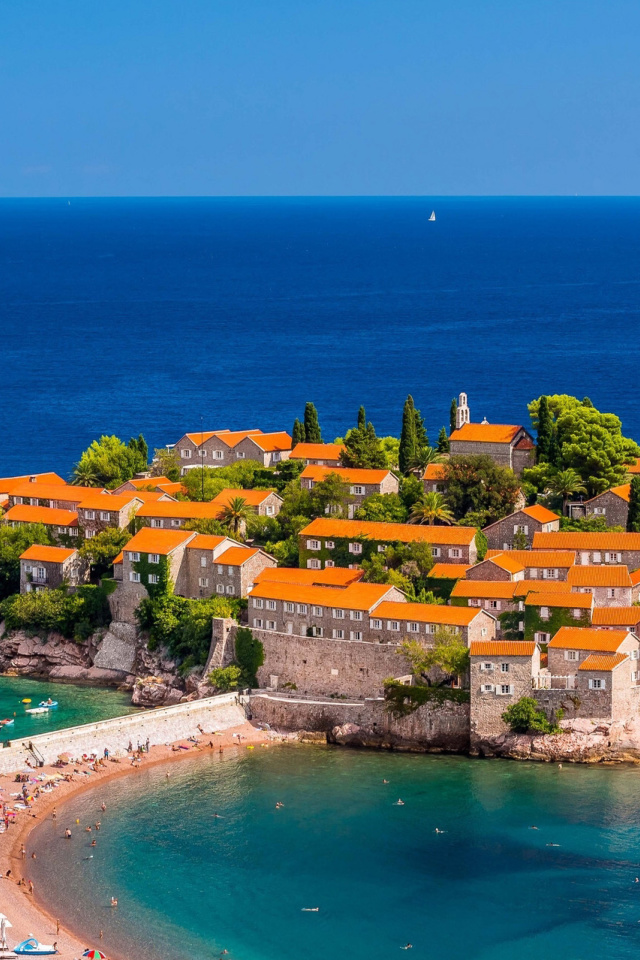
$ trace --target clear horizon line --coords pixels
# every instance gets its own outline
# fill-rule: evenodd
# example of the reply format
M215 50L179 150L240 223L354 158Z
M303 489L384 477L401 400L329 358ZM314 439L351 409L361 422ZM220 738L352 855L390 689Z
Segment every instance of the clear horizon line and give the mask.
M240 199L255 200L299 199L304 200L356 199L423 200L428 201L455 199L483 200L499 199L639 199L640 194L594 193L568 194L562 193L502 194L330 194L187 194L125 194L66 194L44 195L0 195L0 200L77 200L88 199L95 200L138 199L161 200L179 200L183 199L200 200L236 200Z

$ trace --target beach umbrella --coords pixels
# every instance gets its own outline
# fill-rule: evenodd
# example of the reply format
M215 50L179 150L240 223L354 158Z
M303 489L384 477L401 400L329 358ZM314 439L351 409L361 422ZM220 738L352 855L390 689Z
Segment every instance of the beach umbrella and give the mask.
M85 951L82 956L88 958L88 960L107 960L106 955L101 952L101 951L93 949Z

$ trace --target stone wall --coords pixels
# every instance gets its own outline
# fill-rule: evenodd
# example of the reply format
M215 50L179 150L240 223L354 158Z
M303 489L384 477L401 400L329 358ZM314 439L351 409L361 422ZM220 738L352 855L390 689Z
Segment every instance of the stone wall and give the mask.
M585 503L585 513L589 516L597 514L605 517L606 525L610 527L615 526L620 526L626 531L629 508L629 503L621 497L611 491L606 491Z
M314 731L325 733L330 741L354 745L432 751L466 752L469 745L469 705L450 701L423 705L408 716L396 718L389 713L383 700L375 699L344 701L324 699L304 699L271 693L260 693L251 697L251 714L253 720L266 722L277 731Z

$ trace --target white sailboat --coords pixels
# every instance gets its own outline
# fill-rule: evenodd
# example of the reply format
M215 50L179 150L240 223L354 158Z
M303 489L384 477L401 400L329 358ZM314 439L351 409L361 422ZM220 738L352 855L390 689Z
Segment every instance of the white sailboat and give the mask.
M435 221L436 219L435 211L432 211L432 212L429 218L428 217L429 221Z

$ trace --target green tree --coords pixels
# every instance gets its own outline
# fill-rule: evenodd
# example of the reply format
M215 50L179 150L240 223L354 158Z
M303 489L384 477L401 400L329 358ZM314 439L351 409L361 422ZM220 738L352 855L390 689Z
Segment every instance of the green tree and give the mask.
M174 483L180 481L180 459L177 452L173 449L161 448L154 449L154 454L151 466L151 474L155 477L165 477Z
M400 442L398 438L390 436L380 438L380 443L386 458L386 466L390 469L396 471L400 468L398 466L399 460L399 450Z
M260 640L255 637L250 629L241 627L237 629L235 645L236 660L241 672L241 682L249 688L258 688L257 670L264 664L264 647Z
M137 472L145 472L148 464L148 446L141 432L137 438L131 438L129 441L128 446L138 458L139 464Z
M528 549L528 542L526 534L523 531L519 530L513 535L513 549L518 550L524 550Z
M364 428L360 427L348 431L344 441L345 447L340 456L340 465L345 467L377 469L385 469L387 465L387 458L372 424L368 423Z
M402 500L398 494L392 493L390 494L374 494L364 500L361 506L356 510L355 517L360 520L378 522L407 523L408 512Z
M555 418L555 430L552 436L549 459L561 472L568 469L575 470L591 496L625 482L626 469L640 454L640 449L634 441L623 436L621 421L616 415L598 411L587 397L581 401L569 395L555 395L546 397L550 414ZM529 411L533 425L537 429L539 421L540 398L529 403Z
M90 487L98 487L102 486L93 466L89 463L79 464L78 463L75 468L70 482L74 485Z
M405 475L409 473L416 454L416 437L415 410L413 398L409 395L404 403L401 429L399 453L399 468L401 473Z
M216 536L228 536L229 532L220 521L212 518L203 518L199 519L193 519L185 521L182 529L189 531L193 531L202 534Z
M323 480L315 483L310 493L312 516L322 516L328 513L334 516L344 516L347 512L348 505L351 501L350 487L337 473L329 473Z
M454 397L451 402L450 409L450 435L456 430L457 414L457 402Z
M445 426L443 426L440 430L438 437L437 448L438 452L443 453L449 453L449 441Z
M245 498L238 496L230 499L221 512L219 519L222 526L233 530L234 537L237 537L240 527L253 512Z
M20 556L33 544L51 545L52 541L45 526L40 524L26 524L18 527L0 526L0 600L13 594L20 592Z
M421 641L405 639L400 645L399 650L409 661L414 674L424 680L428 680L429 672L436 667L449 677L461 677L465 675L469 665L469 653L468 648L459 631L452 627L440 626L432 636L433 645L427 646Z
M551 724L548 720L545 713L539 708L535 699L530 697L522 697L503 712L501 716L506 725L515 733L537 733L550 734L560 732L558 724ZM562 715L561 710L555 716Z
M585 494L587 491L585 486L581 481L580 475L573 468L568 468L553 475L550 480L550 486L554 493L562 498L562 512L565 516L567 512L567 504L570 497L581 494Z
M560 530L570 532L623 532L624 528L620 526L608 526L606 517L592 515L575 519L566 517L560 517Z
M630 487L630 492L629 507L627 525L627 531L632 532L640 532L640 475L634 475L631 480Z
M109 572L115 558L122 550L131 537L129 530L112 527L108 527L92 538L84 540L79 549L79 554L89 562L94 576L101 577Z
M80 477L92 476L96 479L97 485L109 488L113 488L132 478L136 472L146 467L146 463L142 463L141 455L138 448L134 449L126 445L118 437L105 435L98 440L93 441L89 448L83 452L74 470L74 479L78 481Z
M401 479L399 495L408 513L416 502L421 499L424 494L424 486L421 480L413 475L410 475Z
M470 525L484 526L512 513L519 494L520 485L517 477L509 468L496 465L490 457L483 455L462 455L451 457L444 465L443 470L446 489L446 499L456 519ZM466 515L470 514L481 514L482 518L481 522L470 522Z
M209 673L207 678L209 683L222 693L237 689L241 682L242 672L239 666L233 664L226 667L214 669Z
M478 562L484 560L488 549L488 541L486 536L480 527L476 532L475 539L477 554L477 558Z
M410 516L410 522L420 524L426 523L430 525L437 523L446 524L450 524L454 522L454 518L450 508L442 495L437 492L429 492L424 494L423 498L414 504Z
M321 429L319 424L317 411L313 403L307 402L305 406L304 419L305 438L307 443L322 443Z
M554 429L553 417L549 409L548 397L543 395L539 399L537 425L537 438L536 459L538 463L550 461L549 460Z
M417 471L421 476L430 464L440 463L444 462L444 456L431 446L422 446L417 448L411 463L411 469Z
M362 404L358 410L357 423L357 428L363 430L365 429L366 425L366 413L365 408Z
M293 447L301 443L306 442L306 432L304 424L297 417L294 422L292 433L292 443Z

